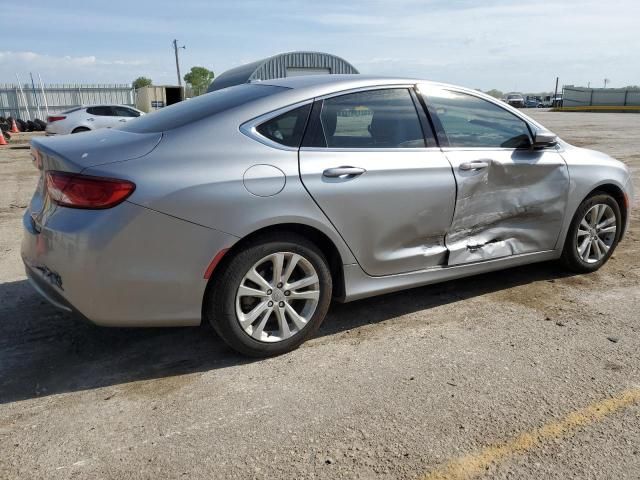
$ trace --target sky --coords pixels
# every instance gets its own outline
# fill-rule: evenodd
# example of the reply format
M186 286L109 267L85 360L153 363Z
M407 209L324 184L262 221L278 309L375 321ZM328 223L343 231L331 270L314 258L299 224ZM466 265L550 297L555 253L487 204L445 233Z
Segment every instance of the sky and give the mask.
M361 73L412 77L452 83L472 88L532 92L553 90L556 76L560 76L560 85L602 86L605 78L610 79L609 86L640 85L640 0L569 0L563 1L475 0L335 0L299 1L287 0L183 1L137 0L84 0L80 1L0 0L0 83L14 83L16 72L25 83L30 72L40 73L45 83L129 83L140 75L150 77L155 84L177 84L172 42L175 37L187 48L179 51L183 76L192 66L205 66L217 74L236 66L283 52L306 50L333 53L352 63Z

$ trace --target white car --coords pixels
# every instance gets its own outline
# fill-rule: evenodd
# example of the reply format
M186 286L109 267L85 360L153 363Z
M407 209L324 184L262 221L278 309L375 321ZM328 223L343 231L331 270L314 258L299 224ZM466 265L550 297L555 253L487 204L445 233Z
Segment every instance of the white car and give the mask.
M72 133L76 133L104 128L111 128L120 126L132 119L144 114L145 113L132 107L124 105L93 105L76 107L58 114L48 116L46 130L46 135L59 135Z

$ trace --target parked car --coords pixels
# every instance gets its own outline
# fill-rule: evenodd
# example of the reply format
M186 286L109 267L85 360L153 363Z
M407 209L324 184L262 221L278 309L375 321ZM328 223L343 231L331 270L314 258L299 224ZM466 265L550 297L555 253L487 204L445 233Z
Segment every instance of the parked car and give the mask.
M521 94L517 93L511 93L513 94L508 94L505 98L505 102L511 106L518 108L524 108L525 106L525 100L523 96Z
M528 96L525 101L525 107L528 108L542 108L542 101L537 97Z
M133 107L122 105L93 105L91 106L81 106L65 111L61 113L48 116L46 129L45 131L47 135L57 135L73 133L77 133L104 128L110 128L117 127L130 120L139 117L145 113Z
M343 302L529 263L559 259L573 272L595 272L609 259L628 226L632 194L631 176L624 164L602 153L570 145L521 112L475 90L423 81L360 76L325 75L268 80L226 88L171 106L116 128L74 136L33 139L31 152L42 177L24 216L22 255L30 283L53 304L105 326L186 326L209 322L229 345L246 355L265 356L288 352L313 335L324 319L332 299Z

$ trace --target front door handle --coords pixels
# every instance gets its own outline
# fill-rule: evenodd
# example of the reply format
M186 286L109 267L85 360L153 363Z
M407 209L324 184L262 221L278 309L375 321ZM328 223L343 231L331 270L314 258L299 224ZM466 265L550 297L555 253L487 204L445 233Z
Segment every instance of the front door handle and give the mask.
M479 160L475 161L467 162L460 164L459 169L462 170L466 171L471 170L478 170L486 168L490 165L490 161L486 160Z
M123 119L119 120L119 122L125 122L128 120L126 119Z
M323 176L331 178L335 178L354 177L362 174L366 172L366 170L362 168L349 166L341 166L327 169L323 171Z

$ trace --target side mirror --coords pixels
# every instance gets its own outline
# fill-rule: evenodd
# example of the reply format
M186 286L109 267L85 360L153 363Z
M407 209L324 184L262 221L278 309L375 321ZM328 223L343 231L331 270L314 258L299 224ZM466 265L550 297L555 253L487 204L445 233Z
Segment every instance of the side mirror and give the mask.
M534 137L533 144L533 148L540 148L551 147L556 145L558 141L557 135L549 131L544 130L535 132Z

